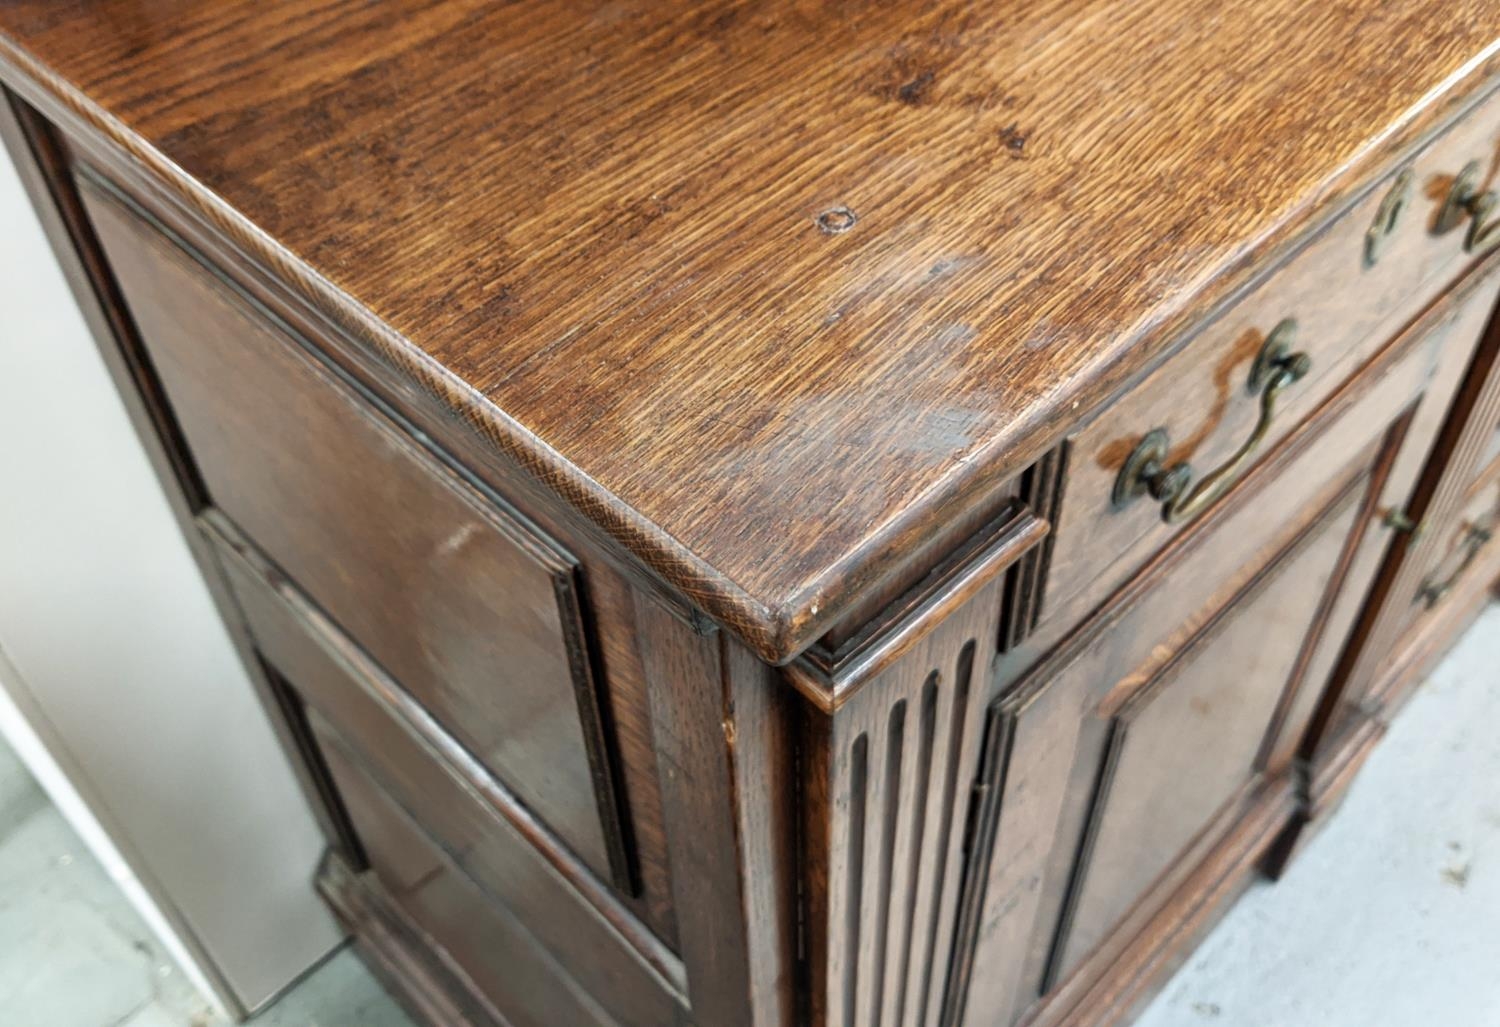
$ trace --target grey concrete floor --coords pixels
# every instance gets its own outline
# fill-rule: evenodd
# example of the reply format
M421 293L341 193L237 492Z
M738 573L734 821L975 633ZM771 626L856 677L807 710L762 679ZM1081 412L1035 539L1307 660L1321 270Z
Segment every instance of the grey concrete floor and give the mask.
M1140 1027L1491 1027L1500 1026L1500 607L1491 607L1403 712L1356 782L1344 805L1277 885L1257 885L1234 909L1138 1021ZM53 808L21 781L0 750L0 1024L30 1027L220 1027L221 1023L166 960L146 928ZM409 1023L347 949L326 962L253 1022L274 1027L405 1027Z
M140 917L80 840L0 741L0 1027L226 1027L231 1022L216 1015L169 959ZM410 1027L410 1023L348 948L333 955L253 1021L258 1027Z

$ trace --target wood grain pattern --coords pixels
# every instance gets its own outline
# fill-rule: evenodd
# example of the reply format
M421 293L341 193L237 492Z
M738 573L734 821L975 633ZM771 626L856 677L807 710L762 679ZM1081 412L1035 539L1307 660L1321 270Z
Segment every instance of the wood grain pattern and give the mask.
M369 870L359 872L342 858L330 852L319 869L315 885L342 924L354 936L367 964L417 1023L462 1027L504 1027L494 1010L473 991L473 985L440 954L425 944L423 932L399 908Z
M653 599L640 596L637 609L661 776L675 910L687 974L692 1023L701 1027L776 1027L793 1021L796 951L788 943L796 931L795 885L791 877L793 841L790 732L782 689L772 673L721 632L690 624ZM749 860L773 856L771 865L751 864Z
M1479 0L1205 1L1063 0L712 4L305 0L0 0L0 78L60 129L31 114L106 336L116 336L183 512L204 508L204 538L233 537L216 504L247 528L223 562L266 667L299 702L279 713L322 739L305 761L341 802L370 874L331 862L324 888L424 1016L439 1022L726 1027L907 1027L1094 1024L1126 1015L1273 845L1278 859L1351 776L1381 726L1367 711L1308 768L1292 759L1330 673L1395 657L1369 691L1398 686L1474 608L1500 557L1477 561L1446 608L1389 631L1360 615L1452 560L1453 517L1489 517L1500 470L1495 335L1466 367L1500 279L1431 222L1451 172L1472 158L1500 177L1500 9ZM491 776L469 750L513 728L513 690L471 673L463 652L509 632L553 643L523 676L580 686L594 784L626 810L608 858L520 785L581 768L535 747ZM1239 385L1266 328L1296 316L1315 371L1290 392L1259 459L1202 518L1168 529L1153 509L1107 510L1108 484L1139 433L1162 424L1201 472L1239 444L1257 413ZM1385 510L1405 503L1437 437L1419 502L1443 511L1441 536L1393 549L1372 605ZM1417 184L1405 218L1371 265L1364 235L1392 177L1408 168ZM470 528L530 556L530 568L478 552Z
M1358 511L1361 493L1351 488L1298 546L1298 552L1252 586L1253 595L1237 600L1235 609L1175 657L1167 670L1138 687L1113 717L1100 782L1056 952L1055 979L1060 980L1114 930L1129 909L1258 772L1257 758L1278 700L1285 689Z
M1427 336L1427 344L1441 346L1441 356L1431 372L1423 397L1404 429L1411 439L1401 443L1379 494L1371 497L1374 502L1364 538L1349 555L1351 580L1367 581L1379 595L1378 574L1383 562L1406 550L1406 539L1388 528L1387 513L1406 508L1414 497L1414 487L1440 441L1439 432L1451 413L1455 399L1466 389L1478 337L1500 293L1500 263L1492 256L1459 282L1410 329L1408 336ZM1308 726L1327 716L1318 711L1344 692L1344 672L1338 669L1344 654L1362 648L1366 634L1360 623L1371 596L1366 589L1345 589L1327 613L1323 636L1315 650L1309 653L1301 675L1312 684L1286 712L1282 727L1265 755L1266 765L1273 768L1290 762L1297 753L1313 743Z
M954 963L949 1024L1012 1024L1045 998L1043 1023L1094 1014L1076 1005L1125 965L1159 965L1161 956L1140 951L1178 937L1159 923L1150 938L1137 935L1164 908L1190 909L1197 900L1180 895L1202 860L1220 860L1213 847L1242 834L1234 818L1252 815L1225 796L1275 776L1282 795L1293 788L1284 760L1269 762L1260 755L1291 719L1302 721L1324 685L1312 655L1326 651L1322 637L1349 624L1314 611L1341 608L1344 593L1363 598L1376 568L1373 560L1356 558L1385 497L1409 492L1475 341L1456 330L1466 303L1492 303L1494 282L1484 269L1392 342L1249 472L1236 493L1189 525L1099 612L997 699L991 710L992 733L1006 738L980 782L979 842L965 882L960 948ZM1171 714L1136 754L1137 780L1157 782L1113 810L1121 767L1111 762L1111 724L1159 709ZM1082 869L1083 892L1071 881L1078 852L1092 852L1104 878ZM1114 731L1114 748L1123 754L1136 728ZM1269 844L1275 827L1254 831L1257 846ZM1193 754L1190 746L1213 732L1225 732ZM1115 837L1099 839L1105 818L1115 821ZM1099 820L1089 844L1090 804ZM1227 708L1253 700L1255 713ZM1214 655L1221 645L1250 651Z
M1051 577L1051 558L1056 543L1055 532L1049 531L1048 537L1037 547L1023 556L1007 582L1000 645L1002 651L1014 648L1036 628L1044 612L1047 587ZM1019 484L1020 500L1051 526L1060 523L1068 474L1071 443L1065 442L1045 455L1022 475Z
M1365 233L1394 173L1235 305L1198 334L1193 343L1106 410L1075 437L1067 503L1055 528L1063 540L1050 585L1051 613L1067 622L1081 617L1140 566L1178 527L1162 523L1159 505L1142 497L1124 509L1113 509L1110 495L1121 466L1146 431L1163 427L1171 438L1170 462L1189 459L1198 479L1229 458L1254 428L1260 406L1246 386L1251 365L1268 333L1285 318L1296 321L1295 349L1308 355L1312 364L1306 376L1285 390L1261 451L1266 452L1454 283L1473 262L1454 234L1430 231L1452 173L1473 158L1491 155L1500 136L1500 96L1492 96L1401 168L1413 176L1415 192L1375 267L1362 260Z
M6 81L73 127L110 137L397 367L770 660L795 655L937 515L973 507L1053 444L1068 418L1092 409L1184 339L1186 331L1489 78L1500 12L1485 2L1133 4L1125 0L1034 0L987 9L946 2L813 8L788 0L768 6L442 2L375 7L338 0L285 3L8 0L0 6L0 61Z
M1304 739L1311 754L1306 763L1306 779L1299 815L1264 860L1264 871L1277 879L1329 822L1370 753L1384 736L1391 719L1486 607L1500 596L1500 549L1491 548L1477 559L1450 596L1411 625L1392 652L1387 653L1371 692L1381 697L1380 703L1342 703L1330 721ZM1475 517L1487 519L1500 513L1500 479L1490 478L1475 490Z
M1024 569L1021 562L1036 554L1045 541L1049 525L1023 507L980 530L913 588L891 604L841 647L831 651L818 645L785 668L783 677L824 712L833 712L862 687L905 656L936 625L959 610L1011 568Z
M580 1027L658 1027L664 1020L614 1016L571 977L569 969L540 947L525 925L504 907L491 903L463 870L422 832L416 820L364 774L336 732L315 712L309 719L371 859L373 874L393 903L425 938L417 948L435 956L434 947L460 970L459 985L448 983L447 994L468 997L490 1016L479 1023L512 1027L553 1027L563 1023ZM467 1027L469 1016L456 1022Z
M1107 1027L1128 1022L1142 1008L1254 878L1258 862L1297 807L1292 781L1284 777L1268 782L1247 798L1244 810L1208 858L1183 880L1176 894L1141 929L1133 944L1084 990L1065 996L1069 1002L1050 1005L1039 1014L1036 1022L1051 1027Z
M392 391L393 379L377 374L368 357L307 305L263 275L250 275L219 236L159 190L155 190L106 151L90 153L90 158L108 166L132 187L128 194L81 165L78 152L54 132L48 138L58 146L59 187L76 196L75 176L87 176L151 222L212 273L217 288L228 290L245 309L262 313L265 327L299 346L301 355L364 405L362 413L396 430L401 448L418 461L468 487L485 504L512 511L575 554L583 566L580 574L569 574L568 591L576 593L588 628L582 641L599 667L598 679L607 684L599 698L617 744L618 776L631 816L619 825L627 831L648 919L665 940L676 945L661 807L640 643L635 624L635 591L641 588L687 611L681 599L667 595L659 582L612 557L570 512L536 493L493 450L482 448L476 437L456 433L441 421L418 427L410 389ZM193 511L208 503L207 490L144 348L138 341L127 310L112 288L113 315L123 323L121 350L134 369L136 390L150 398L158 432L168 441L168 453L176 466L176 485ZM238 273L232 280L220 262L228 261Z
M225 584L217 575L211 546L193 530L195 486L190 467L177 447L168 412L141 372L138 347L111 275L69 177L64 149L52 127L7 91L0 88L0 139L10 155L104 366L117 391L134 433L160 485L169 509L204 580L210 598L313 814L331 844L345 848L349 839L345 820L329 800L333 788L314 758L312 738L283 705L285 694L255 657L251 640ZM140 883L157 899L160 911L234 1015L249 1016L203 943L164 890L143 872Z
M1479 474L1500 413L1500 321L1493 314L1495 293L1500 289L1500 260L1491 259L1450 301L1451 331L1458 351L1472 357L1436 440L1422 477L1402 508L1405 514L1425 527L1416 538L1404 533L1392 540L1350 642L1342 652L1334 672L1335 685L1320 708L1303 746L1305 755L1316 763L1339 758L1334 751L1348 728L1378 712L1381 703L1380 684L1392 680L1388 658L1405 643L1403 636L1424 618L1417 594L1424 580L1452 542L1455 523Z

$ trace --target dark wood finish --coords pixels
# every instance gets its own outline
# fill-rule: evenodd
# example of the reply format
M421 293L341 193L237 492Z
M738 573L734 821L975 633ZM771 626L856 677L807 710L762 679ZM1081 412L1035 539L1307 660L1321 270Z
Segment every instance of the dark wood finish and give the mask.
M1311 736L1305 795L1298 815L1267 857L1264 868L1269 877L1278 878L1339 806L1365 760L1384 736L1389 723L1419 682L1424 680L1452 645L1500 593L1500 551L1489 551L1470 568L1452 595L1416 623L1386 660L1373 691L1383 697L1382 703L1343 708L1340 718ZM1480 516L1493 509L1490 503L1500 503L1500 494L1484 494Z
M1488 332L1500 268L1435 221L1456 170L1477 159L1489 184L1500 143L1500 12L1473 0L1324 5L1038 0L980 8L939 0L868 9L429 0L396 8L314 0L286 4L0 0L1 125L178 514L330 837L320 889L415 1016L436 1024L628 1024L637 1027L1084 1027L1127 1018L1259 868L1276 871L1334 806L1411 684L1476 612L1500 571L1500 545L1467 558L1461 532L1500 518L1500 328ZM1153 427L1203 476L1248 438L1262 408L1244 381L1266 333L1290 316L1311 363L1224 494L1186 523L1164 524L1159 502L1111 503L1120 465ZM1449 576L1454 586L1429 609L1405 600Z
M1392 343L1248 475L1234 496L1188 527L1090 623L996 701L989 714L990 757L978 781L975 821L979 829L965 887L965 913L948 1023L1010 1024L1045 997L1044 1022L1080 1015L1076 1005L1125 965L1160 965L1162 957L1138 951L1177 938L1175 932L1145 931L1166 908L1191 908L1199 899L1182 891L1237 827L1264 794L1292 795L1296 790L1287 759L1276 755L1284 737L1300 738L1328 668L1315 659L1349 623L1332 616L1344 592L1364 596L1376 569L1366 541L1392 496L1407 495L1472 350L1475 331L1461 314L1493 303L1500 281L1487 270ZM1287 807L1288 819L1253 833L1263 849L1291 819ZM1247 873L1255 859L1244 853L1234 864Z
M1167 428L1172 443L1170 461L1189 460L1199 478L1226 460L1253 431L1260 405L1246 387L1251 366L1267 334L1286 317L1297 321L1296 349L1310 355L1311 371L1283 393L1274 423L1261 451L1267 452L1454 281L1469 259L1453 237L1423 231L1442 203L1438 187L1473 155L1490 153L1500 126L1500 97L1491 97L1447 133L1402 165L1418 185L1401 225L1373 268L1363 262L1365 234L1390 182L1386 180L1198 336L1193 346L1173 359L1101 415L1075 438L1067 504L1055 530L1061 541L1050 584L1051 612L1064 627L1076 622L1148 560L1177 529L1161 522L1160 505L1143 496L1123 511L1111 508L1111 491L1122 465L1147 430Z
M1034 571L1037 562L1029 558L1039 553L1049 526L1023 506L980 531L904 595L898 597L836 650L815 646L784 670L784 677L825 712L835 712L847 698L906 654L936 623L952 615L995 578L1014 567L1010 581ZM1030 622L1026 611L1016 611L1016 615ZM1008 620L1000 632L1008 632Z
M429 466L398 432L377 420L204 269L88 176L81 193L107 255L114 256L118 279L184 436L199 462L208 498L253 536L345 629L586 859L630 890L630 877L578 593L576 559L511 513ZM546 776L533 771L546 760Z
M0 9L0 61L30 101L112 140L333 315L769 658L783 660L811 642L876 568L1050 449L1071 418L1094 407L1188 337L1185 332L1486 82L1500 13L1480 2L1330 5L1110 3L1086 8L1050 0L979 10L939 1L881 11L719 10L639 4L588 13L544 1L523 9L453 0L394 12L327 1L282 5L11 0ZM856 216L849 230L829 235L818 218L841 206Z
M1252 880L1251 872L1298 805L1291 782L1284 778L1269 783L1248 799L1242 814L1211 854L1182 883L1175 896L1142 927L1133 945L1085 990L1076 994L1056 1022L1062 1027L1094 1027L1123 1022L1146 1003L1163 980L1190 954L1194 945Z
M1372 593L1378 596L1382 587L1376 573L1383 559L1388 562L1401 559L1407 541L1402 533L1391 530L1391 515L1408 508L1421 483L1412 487L1435 446L1441 450L1445 444L1439 433L1472 377L1473 361L1482 359L1482 349L1474 349L1500 291L1500 270L1489 260L1460 283L1415 326L1413 333L1424 333L1445 351L1440 364L1432 371L1425 398L1413 414L1408 430L1412 440L1390 456L1395 462L1387 471L1388 485L1369 511L1365 522L1372 526L1348 557L1349 580L1372 581L1371 590L1342 589L1327 610L1322 640L1307 656L1300 672L1305 679L1328 684L1321 690L1304 690L1297 705L1288 711L1265 757L1270 767L1288 765L1298 751L1324 727L1320 708L1343 691L1344 672L1339 669L1340 658L1360 647L1366 635L1359 622Z
M1158 675L1137 687L1112 716L1099 781L1055 955L1054 979L1061 979L1111 934L1129 909L1254 778L1257 757L1277 701L1285 689L1322 594L1319 584L1329 578L1358 512L1359 493L1352 490L1320 523L1296 556L1252 584L1253 593L1199 636Z
M676 941L655 760L646 713L644 672L634 625L634 594L641 587L663 597L659 583L628 566L608 561L577 519L562 517L537 500L533 490L490 451L441 420L419 428L412 422L411 395L398 390L377 395L367 389L393 386L390 376L381 377L329 322L272 279L241 263L235 266L247 277L219 279L257 310L263 306L278 324L291 327L291 339L319 338L323 346L306 354L329 363L329 369L407 434L410 445L488 498L500 483L523 516L582 558L589 568L578 585L592 620L589 641L595 642L619 758L619 775L631 814L624 825L632 840L644 914L663 938ZM203 487L121 301L83 212L68 165L76 156L77 141L62 138L20 102L16 107L47 154L35 177L46 184L36 197L58 196L56 208L49 199L37 199L43 221L67 220L66 234L54 233L65 269L81 260L88 265L74 287L109 299L94 327L110 367L121 366L118 379L133 410L137 394L145 397L145 410L137 422L149 434L149 452L162 452L161 476L186 531L203 500ZM206 223L182 218L183 208L161 190L150 192L152 217L171 220L171 232L191 239L190 249L232 261L224 241ZM141 188L147 181L110 151L102 152L117 173ZM213 561L188 529L188 541L201 560ZM462 462L433 441L438 436L456 446ZM260 689L272 708L278 701L274 688ZM210 573L210 589L218 596L223 591ZM231 635L244 637L237 623L230 624ZM244 647L247 664L255 664L254 654ZM137 195L131 201L145 203L148 197ZM251 678L262 684L253 665Z
M193 529L195 482L159 393L143 374L134 343L134 331L69 176L64 148L51 126L0 84L0 140L14 163L109 376L118 391L132 427L163 489L169 508L187 541L189 552L203 574L210 597L261 701L268 711L276 739L285 752L316 819L332 843L341 844L346 837L345 820L325 803L332 787L319 770L311 740L282 706L284 697L254 655L253 645L226 585L219 577L210 547ZM191 928L171 902L161 902L160 910L206 975L216 982L215 990L235 1014L248 1016ZM148 875L141 882L151 894L158 894Z
M1482 488L1491 465L1484 460L1500 420L1500 320L1492 319L1491 305L1477 300L1468 306L1463 332L1484 335L1441 436L1432 466L1403 513L1422 528L1413 538L1409 533L1393 551L1375 595L1368 633L1370 641L1350 656L1341 687L1341 704L1345 707L1378 707L1382 700L1377 681L1385 676L1387 652L1404 636L1420 630L1415 625L1428 610L1420 594L1426 585L1446 577L1452 550L1462 545L1466 520L1489 521L1482 509L1470 518L1468 509L1476 489Z
M501 1027L494 1010L472 992L472 984L449 964L444 954L426 945L422 931L390 900L369 871L360 874L337 855L329 853L320 869L316 885L337 917L356 939L366 962L418 1023L444 1024L453 1027Z
M394 907L407 917L416 930L434 939L465 980L468 1004L488 1015L480 1023L524 1027L553 1027L558 1024L577 1024L581 1027L606 1027L619 1023L663 1023L661 1019L643 1020L617 1019L590 997L505 908L489 903L467 875L419 830L416 822L358 769L334 731L314 713L311 720L344 801L369 853L375 881ZM459 1023L476 1019L469 1013Z
M812 708L805 713L801 753L807 947L810 974L809 1021L816 1024L937 1023L943 997L944 973L953 939L962 867L966 808L979 754L979 719L985 695L985 670L995 654L1002 581L991 577L984 587L968 595L945 619L927 626L898 659L883 666L833 715Z
M1003 651L1015 647L1035 630L1043 615L1047 588L1050 578L1052 553L1055 546L1055 534L1049 532L1049 537L1038 547L1024 554L1007 585L1000 647ZM1040 460L1021 477L1020 501L1047 521L1050 527L1060 520L1067 477L1071 443L1064 442Z
M1307 734L1299 740L1307 768L1307 809L1273 856L1269 870L1278 875L1303 843L1300 833L1307 823L1324 819L1337 804L1406 693L1479 610L1490 582L1500 570L1494 547L1487 547L1455 583L1456 590L1429 610L1420 594L1426 585L1458 570L1454 549L1463 547L1470 525L1486 526L1494 517L1489 487L1500 471L1489 454L1500 412L1500 323L1494 318L1492 287L1453 302L1451 334L1458 340L1481 336L1420 481L1399 511L1421 530L1405 532L1393 539L1368 596L1360 597L1361 611L1346 645L1341 646L1331 682Z
M220 518L210 517L205 523L262 656L302 701L315 710L325 723L335 719L345 756L424 826L458 869L526 925L535 942L575 975L579 985L630 1021L645 1024L671 1021L687 987L681 961L637 919L623 901L597 879L546 826L445 731L415 700L378 668ZM361 850L367 853L370 839L363 837Z
M1303 742L1308 752L1305 808L1268 859L1267 872L1277 878L1339 805L1361 766L1385 733L1388 723L1449 648L1493 599L1500 584L1500 548L1489 546L1454 581L1452 591L1432 607L1421 612L1390 647L1381 649L1384 657L1367 691L1351 696L1336 686L1326 698L1325 722ZM1460 551L1468 526L1500 528L1500 466L1492 462L1469 489L1468 497L1457 518L1448 518L1451 547ZM1349 655L1372 643L1368 622L1355 636ZM1438 562L1455 571L1463 559L1461 552L1451 552ZM1347 687L1347 681L1336 680L1335 685ZM1404 550L1393 546L1393 554Z
M651 599L642 597L638 610L658 750L679 930L688 970L688 990L695 1024L734 1027L789 1022L794 998L795 951L788 944L794 933L796 883L789 875L794 830L789 735L771 671L739 650L723 633L687 623ZM754 866L747 859L769 853L779 857L771 866Z

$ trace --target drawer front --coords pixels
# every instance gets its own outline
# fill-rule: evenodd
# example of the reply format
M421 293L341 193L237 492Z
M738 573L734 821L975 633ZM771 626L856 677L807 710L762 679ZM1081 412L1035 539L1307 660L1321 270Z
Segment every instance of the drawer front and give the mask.
M579 568L564 549L435 463L250 303L120 199L82 174L82 195L211 503L223 511L461 742L600 873L629 883L582 613Z
M958 969L950 988L959 1022L974 1026L1016 1023L1039 1000L1070 1005L1141 937L1145 928L1244 819L1284 803L1263 845L1291 812L1290 759L1328 679L1332 662L1378 567L1383 513L1407 497L1472 351L1473 337L1455 339L1467 307L1445 301L1379 354L1366 373L1340 390L1245 478L1236 500L1216 505L1178 536L1088 622L992 705L973 821L979 827L965 879ZM1490 275L1472 279L1464 294L1477 304L1493 302L1498 282Z
M1252 369L1268 342L1287 341L1288 352L1307 356L1306 372L1279 391L1263 437L1247 461L1252 464L1319 406L1458 277L1474 258L1465 250L1462 228L1436 234L1432 229L1447 183L1469 160L1491 160L1500 131L1500 98L1490 98L1386 180L1206 329L1184 350L1110 408L1073 440L1069 479L1055 538L1045 620L1074 624L1147 561L1178 529L1163 520L1163 503L1147 492L1117 503L1115 490L1122 471L1150 433L1159 432L1163 470L1185 462L1192 469L1185 495L1232 460L1249 442L1263 416L1263 394L1276 375L1267 373L1252 385ZM1394 225L1377 249L1373 265L1367 260L1369 235ZM1295 322L1295 331L1275 333L1284 322ZM1243 470L1223 476L1232 484Z
M360 766L357 778L336 774L353 792L339 791L361 845L382 878L382 856L398 861L404 854L382 848L393 843L376 806L400 809L411 833L430 839L415 847L444 853L444 877L462 876L468 889L481 891L535 945L566 967L569 986L609 1009L613 1022L648 1025L672 1022L680 1010L682 965L615 896L602 886L529 816L529 812L448 739L398 685L386 678L288 583L266 580L275 572L241 541L216 528L210 518L208 526L230 586L267 665L322 726L326 761ZM461 950L471 926L459 923L431 923L426 928L438 943ZM493 995L507 1015L513 1006L504 992ZM377 783L382 798L377 802L360 797ZM398 896L405 888L400 877L386 884ZM376 813L373 831L362 813Z

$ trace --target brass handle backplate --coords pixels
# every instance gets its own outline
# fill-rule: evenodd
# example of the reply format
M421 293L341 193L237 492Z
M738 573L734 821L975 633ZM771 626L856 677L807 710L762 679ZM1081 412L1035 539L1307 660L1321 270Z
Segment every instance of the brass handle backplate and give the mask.
M1471 161L1456 175L1433 228L1439 235L1457 228L1467 218L1469 223L1464 242L1466 252L1479 253L1500 241L1500 221L1493 218L1500 198L1494 190L1480 190L1482 170L1479 161Z
M1416 598L1430 610L1450 593L1469 568L1475 561L1493 536L1492 532L1476 525L1469 525L1465 532L1463 544L1464 556L1457 568L1440 582L1424 582Z
M1193 471L1186 461L1165 467L1170 445L1167 429L1159 427L1147 433L1124 463L1117 477L1112 494L1114 508L1123 509L1144 493L1162 503L1161 518L1170 525L1190 520L1227 492L1267 436L1274 417L1279 396L1286 387L1305 377L1312 365L1308 353L1292 351L1298 326L1293 319L1284 319L1270 332L1252 366L1247 386L1249 393L1260 397L1260 417L1251 435L1228 461L1192 485Z

